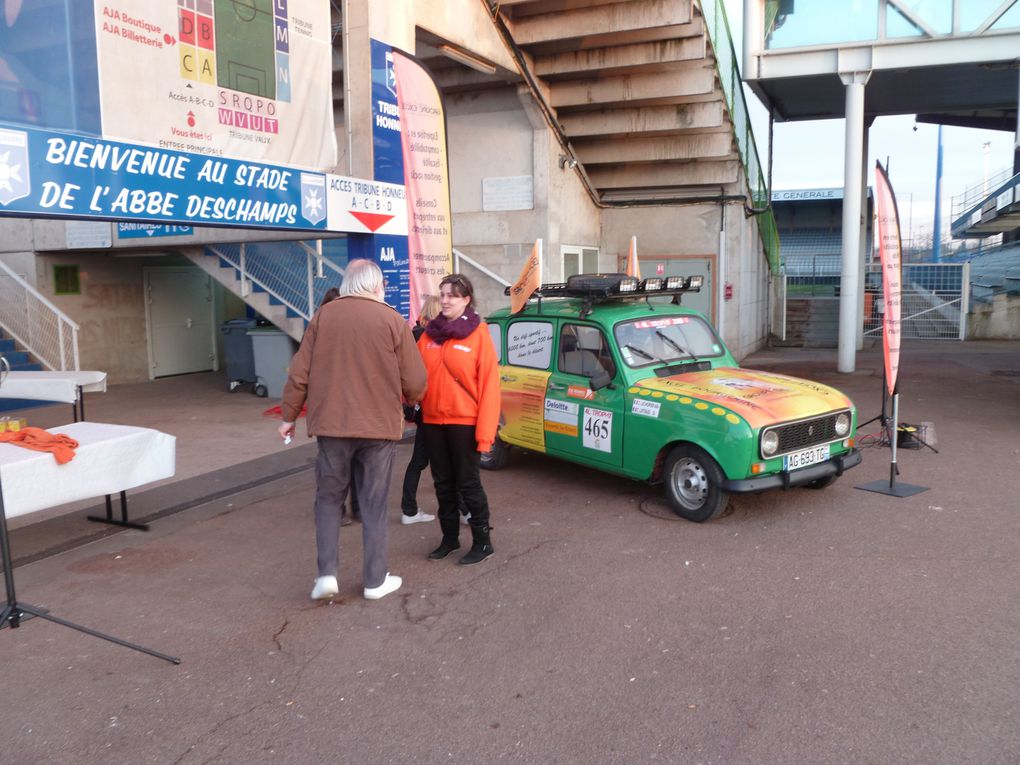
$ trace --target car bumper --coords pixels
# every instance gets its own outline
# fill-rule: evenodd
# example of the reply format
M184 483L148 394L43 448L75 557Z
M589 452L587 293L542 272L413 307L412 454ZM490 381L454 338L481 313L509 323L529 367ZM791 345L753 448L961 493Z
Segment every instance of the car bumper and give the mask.
M722 483L722 490L733 493L753 492L804 485L831 476L840 476L846 470L859 464L862 460L862 453L858 450L853 448L850 452L834 457L824 462L791 472L785 471L775 474L740 480L727 480Z

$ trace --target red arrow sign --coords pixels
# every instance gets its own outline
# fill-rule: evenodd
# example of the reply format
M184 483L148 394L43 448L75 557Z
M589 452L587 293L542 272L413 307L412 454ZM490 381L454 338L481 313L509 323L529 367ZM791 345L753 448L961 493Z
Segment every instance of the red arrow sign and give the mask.
M361 223L370 231L374 233L386 223L396 216L383 214L362 212L350 211L350 214Z

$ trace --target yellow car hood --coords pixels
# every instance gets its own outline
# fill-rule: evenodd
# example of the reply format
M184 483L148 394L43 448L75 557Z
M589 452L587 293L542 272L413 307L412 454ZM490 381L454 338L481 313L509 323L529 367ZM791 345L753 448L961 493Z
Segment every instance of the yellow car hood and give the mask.
M630 390L633 394L687 404L702 402L729 410L746 420L751 427L756 428L776 423L802 419L853 406L849 398L834 388L811 381L784 375L745 369L724 367L706 371L687 373L662 378L652 377L638 382Z

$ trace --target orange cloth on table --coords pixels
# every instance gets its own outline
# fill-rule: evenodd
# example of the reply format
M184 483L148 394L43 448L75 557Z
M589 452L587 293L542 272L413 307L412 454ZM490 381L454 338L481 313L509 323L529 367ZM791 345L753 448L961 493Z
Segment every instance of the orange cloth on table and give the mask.
M64 464L72 460L75 455L75 449L80 445L76 440L64 434L55 434L36 427L27 427L18 431L0 433L0 443L8 443L32 450L52 452L58 464Z

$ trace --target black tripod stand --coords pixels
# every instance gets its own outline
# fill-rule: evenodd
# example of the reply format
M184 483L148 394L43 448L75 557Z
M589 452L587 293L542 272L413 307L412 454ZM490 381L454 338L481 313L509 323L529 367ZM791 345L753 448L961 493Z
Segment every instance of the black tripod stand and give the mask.
M17 602L13 576L13 567L10 552L8 532L2 494L2 486L0 486L0 552L6 587L6 605L0 613L0 629L9 626L13 629L18 628L23 619L38 617L116 644L139 651L175 664L180 664L180 659L65 620L55 616L43 609L27 604Z

